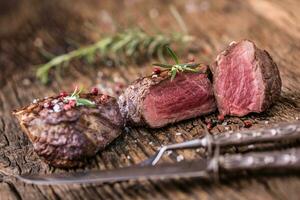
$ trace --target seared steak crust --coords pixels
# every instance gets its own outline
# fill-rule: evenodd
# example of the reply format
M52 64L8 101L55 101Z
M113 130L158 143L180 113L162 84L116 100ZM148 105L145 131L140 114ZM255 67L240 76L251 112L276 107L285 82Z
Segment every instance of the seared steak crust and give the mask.
M85 158L93 156L100 150L104 148L113 140L120 135L122 128L124 124L115 99L114 98L101 95L86 94L82 94L80 98L85 98L95 102L96 107L78 106L67 110L63 110L56 112L44 106L46 104L55 101L59 101L59 97L52 97L45 99L39 101L14 112L14 114L19 121L23 131L27 134L33 145L35 152L40 156L44 158L46 162L56 167L63 167L65 168L74 167L82 164Z
M224 115L243 116L256 111L257 113L265 111L269 106L277 100L281 92L281 80L278 68L276 64L267 51L259 49L252 41L247 40L243 40L237 43L233 43L217 56L216 61L210 66L213 76L213 87L215 96L218 106L219 112ZM237 73L233 73L238 71L236 70L241 70Z
M262 104L261 110L263 111L270 107L280 96L281 92L282 83L277 65L273 60L269 53L265 50L261 50L259 49L255 46L256 51L255 52L255 56L259 66L262 73L263 83L265 83L264 96L264 100Z
M193 73L185 72L177 74L176 78L171 82L169 76L147 77L141 78L132 83L119 98L118 103L123 117L129 125L141 126L145 125L152 128L159 128L169 124L209 113L215 111L216 107L211 84L206 74L200 73Z
M125 90L123 94L119 96L118 102L120 111L126 123L130 125L138 125L142 126L147 124L143 118L143 112L142 108L143 104L142 103L149 91L149 88L153 85L159 84L160 82L164 80L164 78L159 78L153 79L150 77L142 77L144 78L140 78L135 81Z

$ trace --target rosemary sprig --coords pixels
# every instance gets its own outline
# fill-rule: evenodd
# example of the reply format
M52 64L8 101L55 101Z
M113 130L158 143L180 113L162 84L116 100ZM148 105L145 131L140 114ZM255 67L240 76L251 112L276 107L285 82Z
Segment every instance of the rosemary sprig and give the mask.
M71 95L64 98L65 100L70 101L74 101L76 102L76 106L85 106L94 107L95 105L95 103L89 100L84 98L80 98L80 95L83 90L83 88L78 89L78 88L77 86Z
M117 63L124 62L130 58L136 60L144 56L153 57L159 57L161 61L164 60L163 47L170 44L174 42L185 43L192 40L192 36L184 35L177 33L170 35L159 34L153 35L148 34L140 29L130 29L124 32L112 36L106 37L93 44L89 46L83 47L65 54L55 57L48 62L39 66L36 75L43 83L47 83L49 80L49 73L52 68L57 68L63 66L68 66L69 62L77 58L82 58L86 59L89 63L93 63L98 54L102 60L111 60Z
M169 70L169 74L171 75L171 82L175 78L177 73L180 72L188 71L193 72L199 72L199 70L194 68L198 67L201 64L197 63L184 63L180 64L177 56L173 50L167 46L165 46L167 51L172 58L175 62L175 64L167 64L155 63L152 65L160 67L165 68L168 70Z

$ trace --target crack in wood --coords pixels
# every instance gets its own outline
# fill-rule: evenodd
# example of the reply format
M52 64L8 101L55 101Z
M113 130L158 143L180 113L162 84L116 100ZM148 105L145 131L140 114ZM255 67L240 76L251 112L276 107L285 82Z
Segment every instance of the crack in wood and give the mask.
M22 200L22 196L21 195L13 183L9 182L6 182L6 183L9 187L10 191L11 189L12 194L14 194L17 200Z

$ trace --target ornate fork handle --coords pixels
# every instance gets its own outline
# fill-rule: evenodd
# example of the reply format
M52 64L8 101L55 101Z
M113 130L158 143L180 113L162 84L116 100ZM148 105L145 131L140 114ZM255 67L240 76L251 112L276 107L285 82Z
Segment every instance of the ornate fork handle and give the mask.
M254 130L250 130L234 132L229 132L220 134L213 136L213 137L212 141L211 139L212 145L217 145L222 147L225 146L233 146L237 145L238 146L257 143L270 142L275 142L279 141L286 140L300 139L300 122L295 122L291 123L286 123L280 124L270 128L265 128Z
M248 170L253 171L266 170L291 170L295 169L300 170L300 148L291 149L280 151L265 152L249 153L245 154L227 155L221 156L217 158L218 166L219 170L223 170L233 172L233 171Z

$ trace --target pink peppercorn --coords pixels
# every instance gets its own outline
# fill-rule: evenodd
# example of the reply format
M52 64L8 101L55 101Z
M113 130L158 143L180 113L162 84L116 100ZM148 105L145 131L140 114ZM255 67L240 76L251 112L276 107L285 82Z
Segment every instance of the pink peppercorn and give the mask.
M76 101L74 100L70 100L68 103L69 106L70 104L70 107L75 107L76 105Z
M161 73L161 69L157 67L154 67L153 69L153 73L156 74L160 74Z
M211 130L212 128L212 123L207 123L206 127L207 127L208 130Z
M247 120L245 121L244 122L244 127L248 128L252 126L252 122L248 120Z
M225 121L224 120L224 115L221 114L217 116L218 120L221 122Z
M59 96L61 97L65 97L68 96L67 92L63 91L64 92L60 92Z
M98 88L94 87L93 89L92 87L91 93L94 95L98 95L99 91Z
M102 101L100 102L105 102L108 98L108 96L104 94L105 95L102 95L100 99Z
M69 104L65 104L63 108L65 109L63 110L70 110L71 109L71 105Z

